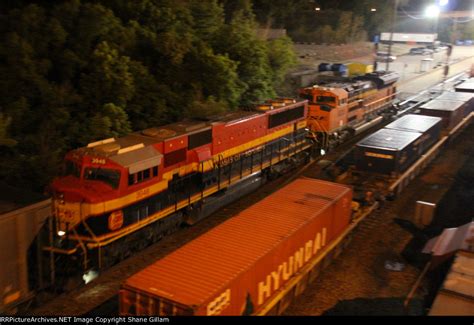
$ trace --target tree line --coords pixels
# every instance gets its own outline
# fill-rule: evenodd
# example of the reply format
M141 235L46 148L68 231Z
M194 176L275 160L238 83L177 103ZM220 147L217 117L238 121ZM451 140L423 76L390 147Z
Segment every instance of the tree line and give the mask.
M293 40L303 42L310 42L330 44L340 44L361 41L366 41L382 31L387 31L390 25L390 21L393 10L393 0L361 0L357 1L337 0L295 0L291 1L277 0L255 0L254 5L257 18L262 25L271 26L278 28L285 28ZM401 0L400 5L407 2Z
M2 0L0 4L0 143L0 190L3 183L40 193L60 168L65 152L96 140L124 135L130 132L177 121L184 118L199 118L245 107L262 100L276 96L284 81L285 74L296 62L291 40L321 43L344 43L371 39L374 35L389 29L394 0L291 0L50 0ZM290 37L268 40L259 39L255 32L257 28L285 28ZM409 9L419 3L413 0L399 0L399 6Z

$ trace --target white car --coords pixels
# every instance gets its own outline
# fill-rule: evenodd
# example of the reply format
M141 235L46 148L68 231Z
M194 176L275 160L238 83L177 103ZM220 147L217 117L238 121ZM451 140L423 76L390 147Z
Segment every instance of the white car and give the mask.
M429 55L434 53L434 50L432 49L425 48L422 50L422 54L425 55Z
M376 61L383 62L392 62L396 60L396 56L392 55L390 55L386 52L377 52L376 59Z

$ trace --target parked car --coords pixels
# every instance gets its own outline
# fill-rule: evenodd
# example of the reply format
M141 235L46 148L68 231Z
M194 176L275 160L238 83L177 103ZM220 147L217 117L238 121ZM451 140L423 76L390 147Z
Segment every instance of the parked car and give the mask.
M421 47L417 47L419 48L414 48L410 49L409 53L413 55L426 55L433 54L434 52L434 50L432 49Z
M414 55L422 55L423 53L424 48L420 47L416 48L412 48L410 49L409 54Z
M421 51L423 51L422 54L425 55L429 55L434 53L435 51L433 49L425 48Z
M425 47L428 49L430 49L434 51L435 52L439 52L440 50L440 48L439 48L441 44L441 42L437 41L436 40L433 44L429 44Z
M390 54L386 52L377 52L376 59L376 61L381 62L392 62L396 60L396 56L392 55L388 55Z

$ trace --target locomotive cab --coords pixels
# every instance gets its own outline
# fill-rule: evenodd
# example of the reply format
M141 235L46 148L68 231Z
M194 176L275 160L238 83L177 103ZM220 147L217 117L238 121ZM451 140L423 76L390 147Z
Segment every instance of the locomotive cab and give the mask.
M343 142L354 134L366 127L370 127L374 120L377 124L381 119L380 114L390 108L391 104L396 94L396 88L395 84L398 79L398 74L391 72L375 72L352 78L336 78L325 80L322 84L304 88L300 90L300 96L309 100L308 125L314 139L318 142L322 149L329 149L333 146Z
M53 193L53 207L54 211L57 235L61 237L68 234L76 227L80 224L83 219L85 213L94 202L97 202L108 196L112 196L119 193L124 184L121 184L126 175L126 171L103 160L101 165L97 161L91 162L84 158L82 162L70 159L66 159L64 176L54 180L52 185Z
M115 146L108 146L105 152L103 143L76 150L66 156L65 175L54 180L52 185L53 193L53 212L55 216L55 226L56 234L60 237L73 233L75 237L80 236L93 237L102 233L119 230L127 221L121 208L122 203L114 198L122 196L135 198L139 195L144 195L143 189L153 183L160 182L162 177L162 168L160 167L163 155L152 146L145 147L141 144L126 147L124 143L120 144L114 142ZM92 227L91 222L108 219L108 222L98 227Z
M309 100L308 125L311 131L318 133L320 132L327 133L335 132L340 128L347 124L347 92L342 89L320 87L304 88L300 95L304 98Z

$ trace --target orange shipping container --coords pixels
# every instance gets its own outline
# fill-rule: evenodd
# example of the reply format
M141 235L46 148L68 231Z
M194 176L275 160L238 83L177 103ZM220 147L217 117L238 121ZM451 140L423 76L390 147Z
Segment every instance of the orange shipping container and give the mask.
M261 201L126 280L120 292L120 315L247 315L256 313L281 290L285 283L307 264L321 253L322 249L338 236L349 225L351 210L352 190L341 185L314 179L300 178Z

